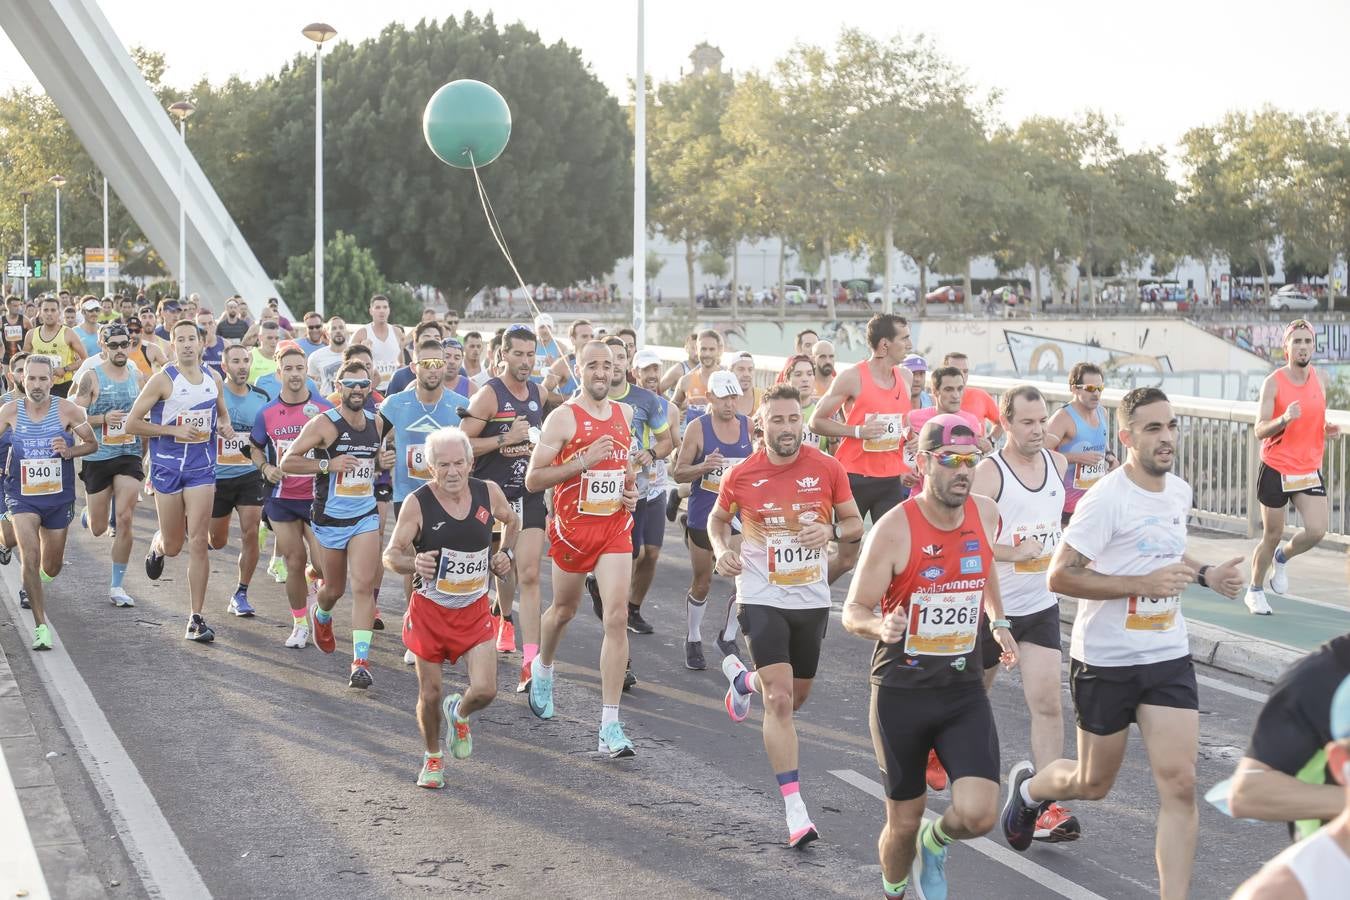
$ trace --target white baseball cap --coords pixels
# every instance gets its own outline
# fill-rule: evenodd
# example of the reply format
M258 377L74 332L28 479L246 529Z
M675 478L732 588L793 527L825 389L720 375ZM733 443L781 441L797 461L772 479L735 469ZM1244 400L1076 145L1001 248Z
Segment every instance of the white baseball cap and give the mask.
M660 354L654 350L645 348L638 351L634 356L632 365L634 369L642 369L652 365L659 365L662 361Z
M548 327L551 331L554 327L554 321L552 315L545 313L541 313L534 320L535 331L537 332L541 327Z
M98 311L102 309L100 301L91 297L91 298L84 301L81 308L85 310L94 311Z
M708 393L715 398L724 398L732 396L739 396L743 393L738 378L729 371L720 370L710 374L708 382Z

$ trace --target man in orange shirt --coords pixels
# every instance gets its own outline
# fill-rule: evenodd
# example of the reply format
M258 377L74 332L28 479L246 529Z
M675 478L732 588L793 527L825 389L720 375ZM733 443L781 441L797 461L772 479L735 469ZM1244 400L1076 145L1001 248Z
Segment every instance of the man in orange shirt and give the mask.
M996 445L1002 435L998 404L988 392L969 385L969 363L967 354L958 351L947 353L943 359L942 366L949 366L958 369L967 384L961 401L961 410L972 414L990 424L992 428L987 437Z

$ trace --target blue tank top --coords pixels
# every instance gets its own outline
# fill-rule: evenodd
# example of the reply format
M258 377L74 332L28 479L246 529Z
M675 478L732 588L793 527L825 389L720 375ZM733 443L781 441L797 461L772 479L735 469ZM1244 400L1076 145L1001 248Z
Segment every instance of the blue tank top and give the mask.
M151 466L182 471L200 469L214 469L216 462L216 414L217 392L216 385L208 370L201 369L201 382L193 383L172 363L162 369L171 382L171 392L168 399L157 401L151 409L150 421L157 425L194 424L209 433L206 439L195 442L185 442L169 436L158 436L151 438Z
M120 382L110 378L101 363L93 369L97 376L99 387L98 397L87 411L89 415L105 415L111 411L129 411L139 392L138 370L130 363L125 367L128 376ZM141 452L141 438L125 433L125 419L121 428L111 428L106 422L94 430L99 448L84 459L98 461L123 456L139 456Z
M1057 449L1062 453L1096 452L1104 453L1107 447L1107 417L1105 411L1099 407L1098 411L1099 425L1092 426L1069 404L1065 408L1075 425L1075 438ZM1069 463L1065 472L1065 512L1074 512L1078 501L1090 486L1106 473L1106 465L1103 461L1096 469L1080 472L1079 464Z
M87 356L91 356L99 352L98 342L99 334L98 330L91 334L85 331L82 326L74 329L83 344Z
M315 459L332 459L342 455L352 455L360 461L358 470L348 473L330 472L327 476L315 475L315 495L312 509L313 524L321 526L340 526L352 524L377 510L374 488L376 481L376 467L380 436L374 412L363 410L363 425L356 430L344 419L339 409L328 409L323 412L336 426L338 439L327 448L314 448Z
M231 424L236 434L235 439L227 439L222 435L216 434L216 476L218 480L241 477L259 471L249 460L250 438L258 413L272 401L267 393L250 384L244 395L240 396L226 388L223 393Z
M468 404L468 398L452 390L443 389L439 401L429 405L422 403L417 397L415 388L410 388L386 398L380 408L380 413L394 432L395 456L392 484L394 501L400 503L411 493L432 477L425 453L425 445L428 435L442 427L458 425L460 421L457 409Z
M74 466L71 460L59 457L51 450L54 438L63 437L69 447L73 442L73 436L62 427L58 398L51 397L47 414L40 422L29 418L26 398L17 399L17 413L12 439L7 494L30 504L57 507L74 502Z
M701 476L692 483L688 507L688 527L703 530L707 528L708 517L715 503L721 480L732 467L752 455L753 449L748 417L738 413L739 437L735 442L724 442L718 439L713 428L712 414L708 413L695 420L702 428L702 450L695 460L695 464L701 463L711 452L718 451L729 461L721 471Z

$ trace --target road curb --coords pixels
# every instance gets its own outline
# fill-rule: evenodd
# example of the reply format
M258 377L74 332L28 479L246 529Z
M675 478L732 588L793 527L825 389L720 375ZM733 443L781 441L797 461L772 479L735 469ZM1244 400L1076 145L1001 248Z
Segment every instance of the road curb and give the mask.
M1233 674L1250 677L1266 683L1273 683L1291 665L1304 656L1307 652L1286 645L1231 631L1193 619L1187 619L1186 624L1193 660ZM1060 618L1062 623L1071 625L1076 615L1078 601L1063 597L1060 606Z

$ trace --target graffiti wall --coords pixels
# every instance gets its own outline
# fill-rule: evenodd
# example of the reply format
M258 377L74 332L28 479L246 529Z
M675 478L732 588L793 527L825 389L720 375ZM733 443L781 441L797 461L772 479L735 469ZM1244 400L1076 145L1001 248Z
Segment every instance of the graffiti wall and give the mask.
M1066 373L1078 362L1094 363L1109 372L1163 374L1173 371L1169 356L1106 347L1090 342L1083 342L1014 331L1005 329L1004 334L1008 357L1013 370L1021 374L1034 374L1049 375Z
M1282 364L1285 360L1282 343L1285 324L1278 322L1262 322L1251 324L1205 325L1206 330L1244 350L1254 353L1272 362ZM1313 322L1316 338L1314 362L1350 362L1350 322Z

